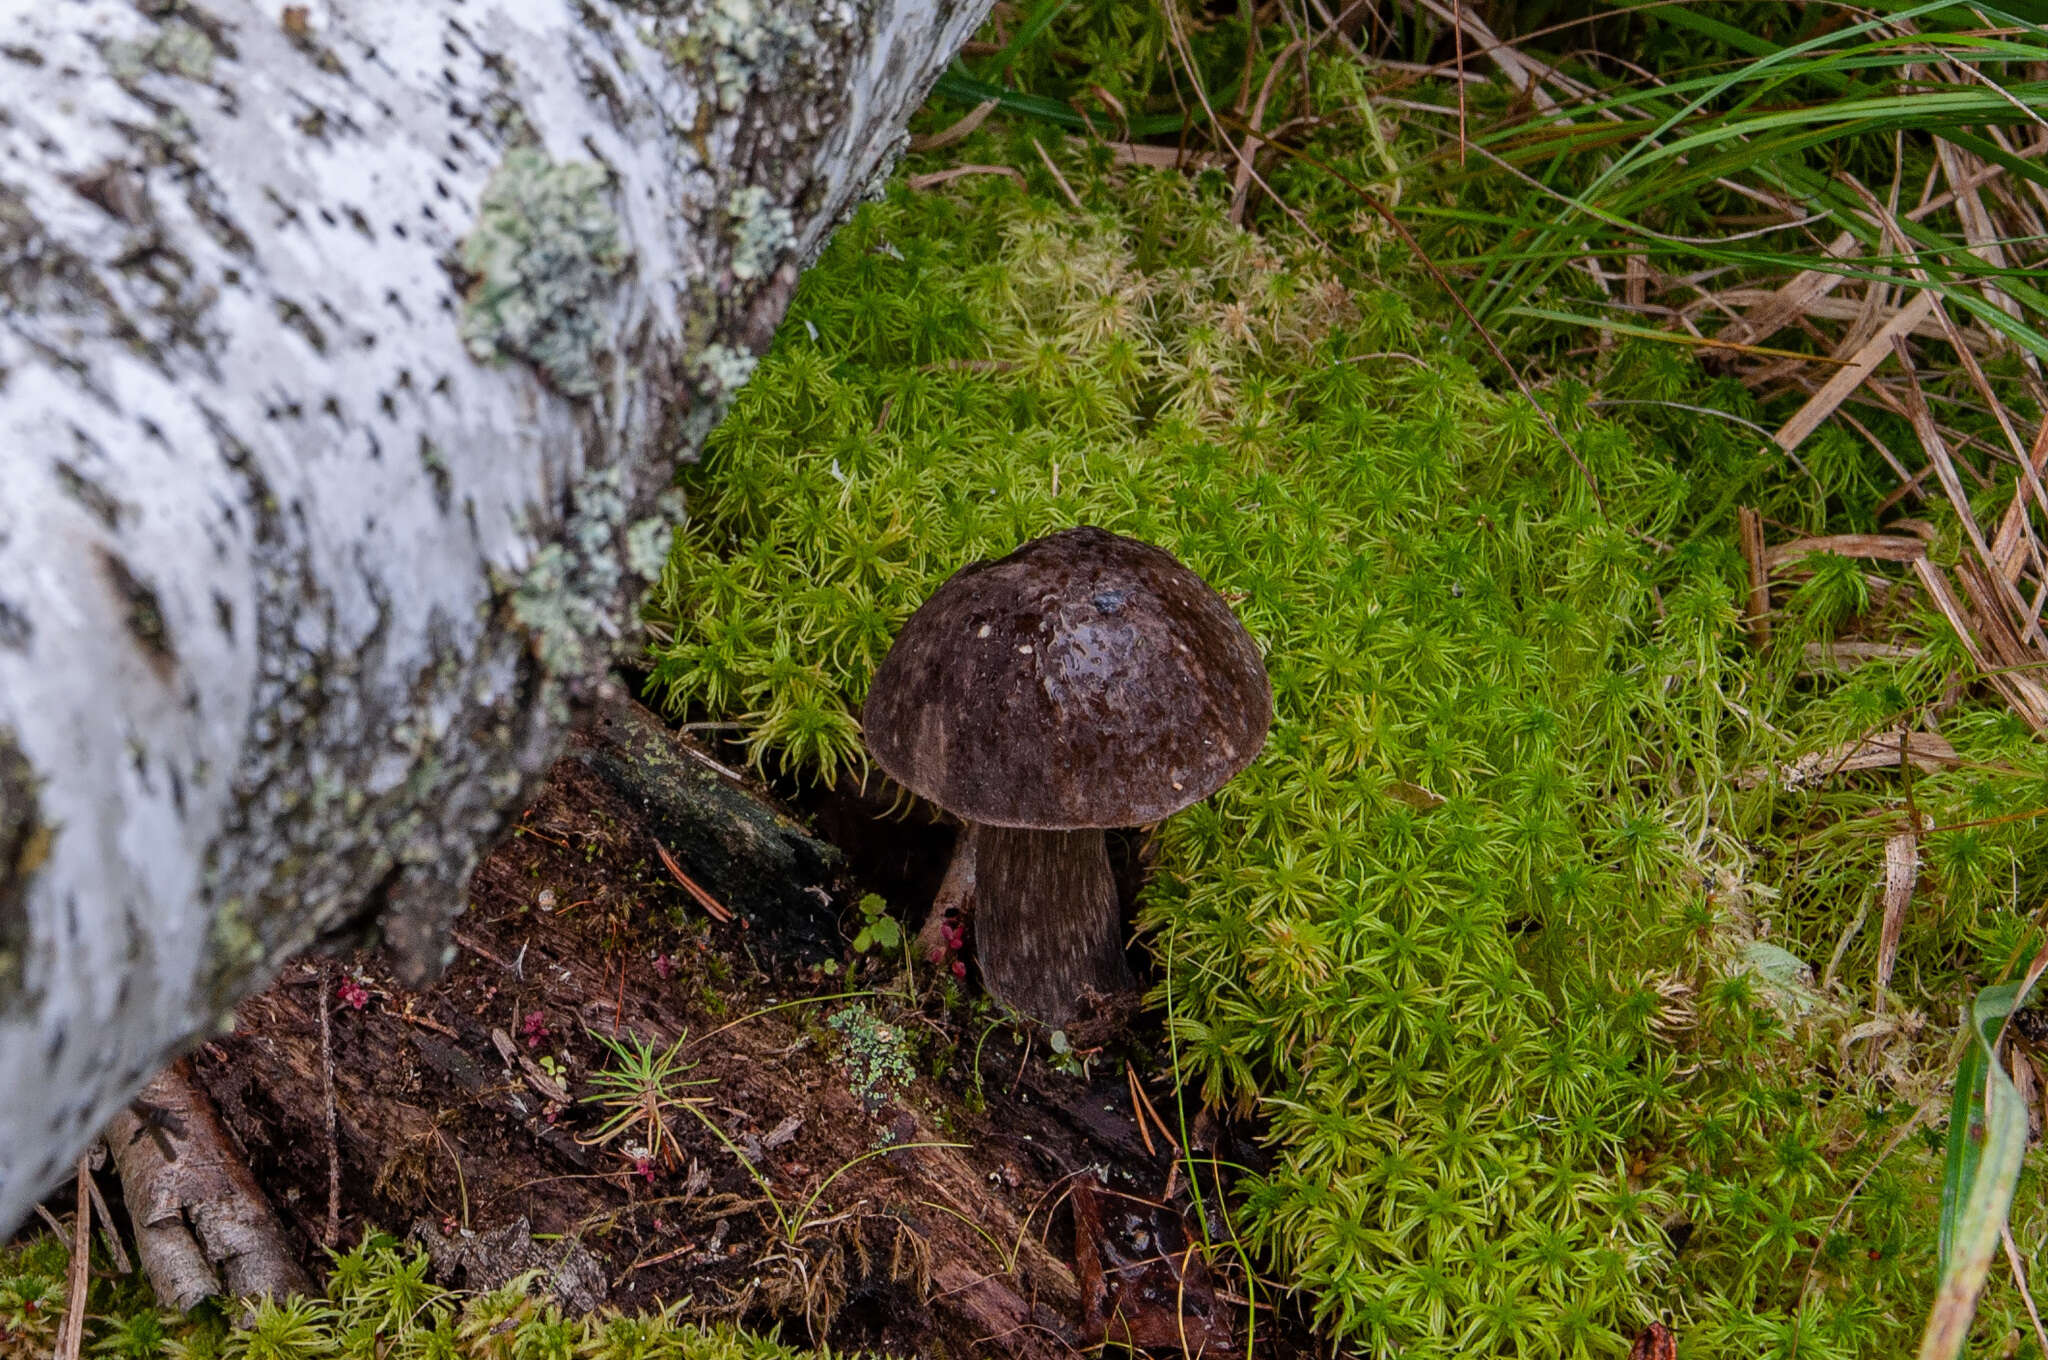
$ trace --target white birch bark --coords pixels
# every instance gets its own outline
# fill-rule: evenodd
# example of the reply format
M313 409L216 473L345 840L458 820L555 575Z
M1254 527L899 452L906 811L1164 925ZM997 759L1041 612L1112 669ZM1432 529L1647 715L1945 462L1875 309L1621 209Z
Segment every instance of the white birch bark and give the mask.
M0 1231L13 1225L162 1061L201 1038L296 949L374 918L413 976L435 970L473 862L552 755L638 584L666 552L673 461L692 452L781 316L800 264L891 163L909 112L988 7L982 0L0 0Z

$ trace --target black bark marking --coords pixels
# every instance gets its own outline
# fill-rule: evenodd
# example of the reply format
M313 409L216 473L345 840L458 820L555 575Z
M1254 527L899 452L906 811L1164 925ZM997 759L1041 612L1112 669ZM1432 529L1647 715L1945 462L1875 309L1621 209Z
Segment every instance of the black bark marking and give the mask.
M419 441L419 458L433 485L436 506L444 516L449 513L452 502L452 478L447 462L434 442L423 433Z
M121 557L110 551L102 550L101 557L111 583L126 608L124 622L130 634L142 647L160 678L168 679L176 657L168 625L155 589L132 571Z
M63 492L86 509L110 531L119 531L122 508L118 500L100 484L68 462L60 459L54 463L54 472L60 488Z
M303 338L317 354L325 356L327 349L326 337L306 310L295 302L280 297L274 300L276 314L281 322Z
M153 219L145 186L138 176L126 166L117 162L110 162L91 174L76 176L69 181L74 191L112 217L137 226Z
M56 833L42 821L39 802L40 779L8 728L0 727L0 1016L22 1009L25 962L30 931L26 905L27 887L34 874L49 857Z
M4 597L0 597L0 646L19 651L26 651L33 637L33 626L26 612Z

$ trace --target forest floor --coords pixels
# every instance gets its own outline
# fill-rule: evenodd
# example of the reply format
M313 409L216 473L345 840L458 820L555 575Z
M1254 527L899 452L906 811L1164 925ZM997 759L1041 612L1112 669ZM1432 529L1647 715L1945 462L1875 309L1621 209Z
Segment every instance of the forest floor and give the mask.
M613 787L569 757L473 878L471 907L457 925L459 957L439 984L409 992L372 955L294 963L274 987L240 1006L235 1032L204 1047L194 1065L319 1279L326 1246L380 1230L427 1245L442 1283L479 1289L540 1265L568 1304L645 1310L680 1304L683 1317L784 1325L784 1338L909 1354L1066 1355L1127 1324L1134 1341L1185 1342L1192 1353L1242 1346L1247 1305L1240 1271L1209 1270L1201 1241L1230 1239L1224 1221L1200 1222L1190 1168L1257 1161L1249 1142L1164 1090L1155 1019L1094 1052L1055 1053L920 968L843 948L841 961L794 958L741 918L719 921L679 879L689 874ZM850 856L833 901L854 904L867 887L910 892L942 870L949 835L841 797L813 810ZM325 1243L330 1156L339 1161L339 1242ZM658 1110L665 1147L630 1103ZM329 1011L331 1063L322 1060L321 1007ZM325 1132L330 1081L338 1134L331 1149ZM632 1058L658 1070L631 1086ZM865 919L848 905L847 941Z

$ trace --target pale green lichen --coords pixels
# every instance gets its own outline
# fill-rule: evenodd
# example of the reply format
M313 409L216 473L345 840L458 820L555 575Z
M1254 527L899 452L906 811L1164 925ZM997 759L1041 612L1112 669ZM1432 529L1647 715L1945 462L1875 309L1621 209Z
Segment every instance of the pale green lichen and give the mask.
M756 354L721 343L713 343L705 347L698 357L699 402L683 416L679 426L676 453L692 458L711 431L723 417L733 398L752 376L759 362Z
M211 39L196 26L174 19L164 25L156 37L148 41L116 40L105 44L104 55L111 73L120 83L131 84L154 70L202 82L210 80L217 51Z
M552 675L583 675L593 669L596 643L616 632L608 613L623 583L628 563L648 548L644 542L636 549L625 526L629 509L620 468L616 465L592 471L577 485L575 505L563 529L562 541L543 546L511 592L510 604L515 618L528 632L535 655ZM627 562L622 562L617 545L626 538Z
M759 364L756 354L719 343L706 346L700 357L701 368L718 393L728 398L744 386Z
M730 271L735 281L748 282L765 277L773 270L779 255L785 251L795 237L793 214L787 207L772 203L768 189L752 184L729 196L727 210L731 225L732 250Z
M260 934L248 917L247 905L241 897L228 897L217 906L211 926L213 976L218 979L225 979L235 974L237 969L258 966L266 955L266 946Z
M592 162L552 163L538 147L519 147L508 152L485 188L474 229L461 245L461 260L476 279L465 301L460 334L476 358L519 357L538 365L560 391L573 396L590 396L598 390L599 359L609 348L604 312L628 259L610 201L607 171Z
M651 517L637 522L629 528L626 540L627 565L635 575L647 579L658 577L665 564L672 544L673 530L671 521L663 517Z
M720 110L730 113L740 109L748 92L758 85L773 84L791 60L821 45L821 27L850 27L855 17L852 6L842 3L820 12L755 0L712 0L703 11L683 21L680 34L668 45L672 62L704 71Z
M512 605L515 618L527 631L536 656L551 673L561 674L579 669L585 641L593 627L595 610L570 587L574 564L567 550L560 544L547 544L536 555L513 594Z

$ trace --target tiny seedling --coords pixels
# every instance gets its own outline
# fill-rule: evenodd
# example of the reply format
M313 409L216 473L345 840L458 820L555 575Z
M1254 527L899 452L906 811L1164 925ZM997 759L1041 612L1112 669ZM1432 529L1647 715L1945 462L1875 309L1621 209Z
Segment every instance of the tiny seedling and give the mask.
M897 949L902 944L903 934L899 921L887 914L888 903L880 894L869 893L862 896L858 903L863 925L853 941L853 948L858 953L866 954L872 949L879 949L885 952Z
M631 1036L622 1041L592 1034L612 1054L613 1063L593 1071L587 1079L593 1090L582 1103L599 1105L609 1114L596 1132L580 1140L585 1146L608 1146L623 1137L645 1149L647 1164L667 1163L680 1166L682 1158L667 1119L673 1111L700 1106L708 1098L684 1094L689 1087L711 1084L711 1079L687 1079L695 1064L683 1060L684 1035L659 1053L651 1043Z

